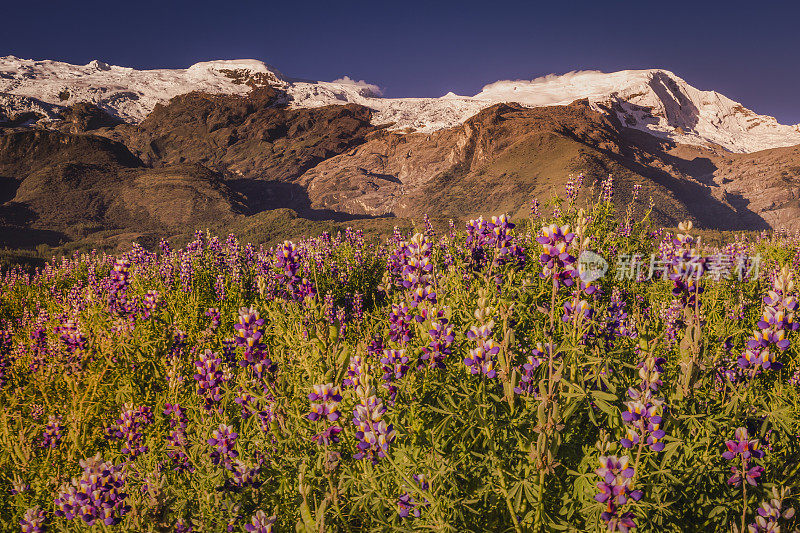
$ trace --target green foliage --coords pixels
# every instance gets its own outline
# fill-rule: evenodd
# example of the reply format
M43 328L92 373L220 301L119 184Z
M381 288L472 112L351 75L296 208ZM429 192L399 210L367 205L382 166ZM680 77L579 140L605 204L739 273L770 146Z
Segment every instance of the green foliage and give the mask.
M417 304L390 265L402 244L363 244L354 236L303 240L296 278L316 288L309 296L296 295L275 258L284 250L210 244L207 235L180 251L152 255L137 246L128 254L130 276L125 295L133 311L113 310L110 280L115 257L88 254L48 266L29 279L19 271L6 272L0 297L0 327L12 333L13 344L2 354L5 383L0 394L0 491L0 522L15 525L34 505L43 508L51 531L77 531L83 524L54 515L56 498L63 485L82 473L78 461L97 454L123 467L129 511L120 525L97 527L135 531L171 531L180 518L202 531L240 530L258 509L275 516L277 531L597 531L607 528L600 515L608 507L596 500L600 456L629 455L635 474L631 484L644 495L619 507L632 514L640 531L725 530L740 522L743 504L748 524L755 522L757 505L771 498L770 489L798 485L800 395L790 379L798 368L798 342L777 355L784 368L727 380L728 357L742 353L761 315L770 273L796 257L797 243L775 239L750 241L747 252L762 256L761 276L744 280L706 279L697 307L673 321L664 313L673 301L671 281L617 279L613 261L625 255L657 253L662 234L640 221L617 217L609 203L595 202L579 212L573 201L560 201L560 222L578 229L573 251L592 249L608 259L612 267L590 298L576 286L558 286L542 271L536 239L545 220L518 223L515 243L525 249L524 260L493 261L498 250L489 248L485 262L463 231L442 238L432 249L431 283L437 301ZM626 430L621 414L641 380L640 365L650 357L664 357L663 383L654 394L663 400L663 451L644 446L621 447ZM720 456L737 427L747 427L766 449L759 485L743 493L727 484L731 464ZM384 457L357 459L359 438L351 414L370 389L388 408L383 418L397 432ZM241 307L260 312L263 349L277 369L262 380L244 360L245 346L230 349ZM313 384L341 386L340 442L321 445L313 438L331 423L308 420ZM106 433L127 406L152 408L154 421L141 427L146 452L134 457ZM235 471L213 463L208 440L221 423L234 428L240 468L257 470L256 485L234 486ZM223 358L220 396L208 410L198 387L196 363L207 349ZM477 347L469 329L490 323L497 376L472 372L463 360ZM190 470L174 470L167 404L180 404L186 411L185 452ZM439 310L455 335L443 368L431 368L421 357L429 346ZM410 361L401 378L387 380L380 353L369 346L378 336L388 348L402 349ZM631 335L606 333L619 299L626 302ZM73 318L88 344L72 352L57 329ZM595 314L584 319L561 318L575 294L588 301ZM56 447L41 446L49 415L61 416L62 439ZM408 342L394 336L393 305L409 307ZM539 342L545 350L531 373L531 394L520 393L525 364ZM357 355L365 361L360 390L343 383ZM159 292L161 304L147 317L143 312L148 290ZM405 494L414 504L409 518L398 517L399 501ZM222 322L213 328L205 311L218 308ZM363 317L357 314L355 294L363 295ZM22 481L31 488L12 495L11 488ZM46 340L37 346L35 331L42 330ZM790 516L782 521L787 530L796 524ZM185 344L175 342L178 331L185 333Z

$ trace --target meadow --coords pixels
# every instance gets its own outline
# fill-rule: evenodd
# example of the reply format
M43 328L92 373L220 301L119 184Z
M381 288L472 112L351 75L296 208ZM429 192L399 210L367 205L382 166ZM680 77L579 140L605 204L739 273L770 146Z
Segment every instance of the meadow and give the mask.
M154 252L135 245L125 254L84 253L56 259L35 271L6 268L0 283L0 521L8 531L362 531L791 531L798 527L793 508L800 464L800 364L796 282L800 267L800 237L789 235L732 236L722 245L705 244L688 222L671 232L649 224L647 202L634 200L623 213L614 211L612 180L580 197L581 180L569 182L565 197L548 204L546 217L534 201L529 219L515 221L498 215L437 231L429 224L379 240L353 229L265 247L200 231L186 247L174 248L164 240Z

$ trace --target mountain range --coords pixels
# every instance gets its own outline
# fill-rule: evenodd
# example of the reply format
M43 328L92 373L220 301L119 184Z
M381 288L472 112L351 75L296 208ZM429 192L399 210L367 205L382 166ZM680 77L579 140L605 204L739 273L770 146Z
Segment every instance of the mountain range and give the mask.
M570 175L586 174L587 189L610 174L615 177L617 203L629 203L634 184L641 185L641 210L653 203L655 220L668 226L687 218L708 229L800 229L800 125L782 125L773 117L760 115L714 91L700 91L670 71L655 69L607 73L587 71L489 84L475 96L446 95L440 98L383 98L378 86L345 77L328 83L293 79L257 60L204 61L185 69L137 70L94 61L86 65L5 57L0 58L0 246L24 247L86 240L184 234L199 228L264 230L266 223L295 227L314 221L359 221L364 224L392 224L397 217L414 218L426 213L439 221L502 212L525 217L533 197L542 200L562 191Z

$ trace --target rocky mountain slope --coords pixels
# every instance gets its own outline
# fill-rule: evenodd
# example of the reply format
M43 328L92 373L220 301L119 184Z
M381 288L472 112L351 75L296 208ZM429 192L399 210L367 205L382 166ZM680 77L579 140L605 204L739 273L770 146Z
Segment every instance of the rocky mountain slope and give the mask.
M245 210L240 197L207 168L196 164L174 165L148 169L121 144L102 137L43 130L30 130L0 134L0 203L0 246L27 247L42 243L57 244L82 238L89 234L110 229L138 234L144 231L162 232L168 234L183 231L185 227L231 222Z
M346 79L328 83L291 80L258 61L222 61L202 63L185 70L136 71L95 62L81 66L0 57L0 246L30 246L114 235L181 234L205 228L271 228L286 220L297 226L308 221L430 216L442 221L495 212L526 216L532 198L543 200L563 191L569 175L586 174L585 193L611 173L617 185L615 200L621 207L630 202L633 185L641 185L639 210L652 203L656 221L670 225L689 217L704 227L722 229L800 228L800 131L751 112L718 93L699 91L667 71L587 72L490 85L474 97L447 96L436 99L383 99L375 86Z

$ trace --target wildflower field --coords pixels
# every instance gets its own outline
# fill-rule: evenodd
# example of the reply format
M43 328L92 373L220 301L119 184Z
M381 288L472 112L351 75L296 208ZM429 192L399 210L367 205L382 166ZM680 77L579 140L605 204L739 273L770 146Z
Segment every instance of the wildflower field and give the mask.
M800 355L795 281L800 273L800 238L783 235L737 238L720 248L703 244L687 223L671 233L649 225L646 213L614 213L609 182L597 199L578 202L572 189L550 217L541 217L535 204L531 218L514 224L504 216L478 219L437 233L430 225L377 242L365 242L359 230L259 247L199 232L185 248L173 249L164 241L154 253L137 246L121 256L86 254L60 259L35 272L7 269L0 282L0 522L7 531L424 531L793 531L797 525L793 509L800 457ZM581 258L599 256L610 265L607 272L585 268Z

